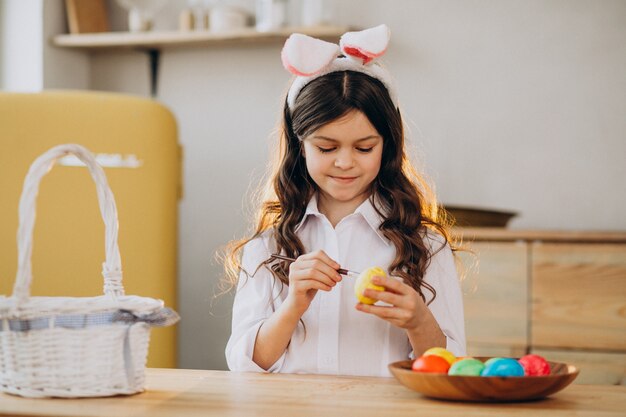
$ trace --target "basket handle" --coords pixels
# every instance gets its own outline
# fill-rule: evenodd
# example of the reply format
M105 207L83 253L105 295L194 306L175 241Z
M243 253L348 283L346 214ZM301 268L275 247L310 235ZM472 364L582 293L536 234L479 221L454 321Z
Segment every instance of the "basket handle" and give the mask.
M104 172L91 153L83 146L76 144L64 144L52 148L37 158L32 164L26 176L19 204L19 223L17 239L18 247L18 268L13 293L18 305L26 302L30 296L30 287L32 279L32 267L31 263L33 231L36 214L35 205L41 179L52 169L58 159L72 153L87 166L96 185L101 214L105 224L105 259L102 272L104 279L104 294L114 298L124 295L122 280L121 260L118 245L118 216L114 197L109 186Z

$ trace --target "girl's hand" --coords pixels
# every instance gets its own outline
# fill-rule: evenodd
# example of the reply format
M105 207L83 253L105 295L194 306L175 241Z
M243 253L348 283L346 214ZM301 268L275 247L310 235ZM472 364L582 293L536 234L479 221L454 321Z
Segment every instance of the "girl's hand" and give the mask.
M380 306L357 303L356 309L363 312L375 315L385 320L398 327L411 331L417 329L421 324L424 315L420 313L426 306L419 294L410 286L398 280L378 276L372 277L372 283L378 285L385 287L385 291L380 291L369 289L365 289L363 296L390 304L392 306Z
M286 302L290 303L301 316L307 310L316 294L318 290L329 291L342 279L341 275L337 271L340 267L338 263L333 260L322 250L302 255L289 265L289 285L288 294Z

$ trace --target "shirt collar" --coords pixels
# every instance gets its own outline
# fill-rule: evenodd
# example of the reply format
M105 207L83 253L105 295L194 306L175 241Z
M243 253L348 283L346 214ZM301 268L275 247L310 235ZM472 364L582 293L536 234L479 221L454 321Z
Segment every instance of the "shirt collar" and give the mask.
M315 192L309 201L302 219L295 227L295 233L303 226L307 219L310 215L317 216L323 216L323 214L319 212L317 202L317 193Z
M386 245L390 245L391 243L384 235L380 229L380 226L384 220L384 217L377 212L376 207L383 214L387 211L377 197L369 197L355 210L354 214L359 214ZM309 216L315 216L320 217L325 215L319 212L317 201L317 193L315 193L309 201L302 219L296 226L295 231L296 232L304 225Z
M381 224L385 219L384 215L387 211L377 196L367 198L354 212L361 214L364 219L372 229L386 245L390 245L391 243L384 235L380 228Z

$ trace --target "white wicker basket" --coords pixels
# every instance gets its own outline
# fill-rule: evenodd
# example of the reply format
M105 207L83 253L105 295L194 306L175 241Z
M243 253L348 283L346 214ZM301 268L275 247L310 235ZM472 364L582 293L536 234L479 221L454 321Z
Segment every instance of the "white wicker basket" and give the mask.
M0 296L0 391L27 397L90 397L137 393L143 391L145 367L151 326L165 326L179 321L176 313L164 307L162 301L150 298L124 295L120 255L117 242L118 232L118 221L115 201L103 171L89 151L80 145L68 144L54 147L34 161L26 177L19 205L18 254L18 268L12 296ZM41 178L50 170L58 159L72 153L87 165L96 184L100 209L105 225L106 258L103 264L104 295L93 297L30 297L32 240L35 215L35 203Z

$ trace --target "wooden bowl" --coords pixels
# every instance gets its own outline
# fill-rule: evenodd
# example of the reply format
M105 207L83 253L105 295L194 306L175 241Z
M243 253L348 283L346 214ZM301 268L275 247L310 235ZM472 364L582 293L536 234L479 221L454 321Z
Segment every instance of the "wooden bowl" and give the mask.
M536 400L558 392L570 384L579 375L579 370L574 366L563 363L549 362L552 374L545 376L505 377L457 376L450 376L446 374L437 374L417 372L411 370L412 361L407 360L391 363L388 367L397 380L407 387L429 397L448 400L483 402L504 402ZM476 357L484 362L489 357Z
M452 206L446 206L441 208L454 218L456 227L506 227L510 220L518 214L513 212L489 209L476 208L472 207Z

